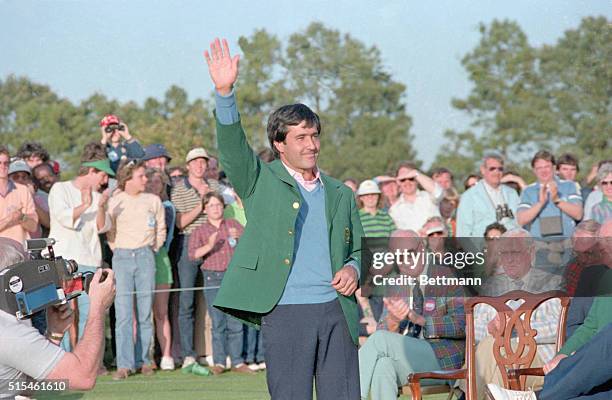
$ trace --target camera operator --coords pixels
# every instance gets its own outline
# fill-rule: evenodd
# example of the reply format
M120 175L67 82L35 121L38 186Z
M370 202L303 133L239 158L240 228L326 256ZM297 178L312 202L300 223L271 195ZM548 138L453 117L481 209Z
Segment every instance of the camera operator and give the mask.
M72 320L71 309L66 305L48 307L48 330L45 337L32 327L29 320L18 320L14 315L0 311L0 387L0 398L12 398L20 393L10 392L11 383L22 382L33 379L67 380L68 390L88 390L94 387L99 363L103 355L104 343L103 329L105 312L112 304L115 294L114 273L110 270L106 270L108 274L105 280L101 282L102 270L97 270L90 285L89 294L91 302L89 315L83 337L73 352L65 352L57 345ZM0 238L0 271L9 266L25 261L28 257L23 252L20 244L10 239Z
M111 114L104 117L100 122L101 138L101 142L106 148L106 153L111 163L111 167L115 173L119 165L122 160L140 159L144 157L145 153L141 145L131 135L128 127L126 123L122 121L116 116Z

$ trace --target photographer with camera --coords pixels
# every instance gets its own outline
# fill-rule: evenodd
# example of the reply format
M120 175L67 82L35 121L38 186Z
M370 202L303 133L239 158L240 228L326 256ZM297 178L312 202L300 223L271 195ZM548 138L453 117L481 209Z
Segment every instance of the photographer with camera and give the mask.
M66 380L68 390L91 390L95 385L98 366L102 357L104 348L104 337L103 333L105 313L112 303L115 295L114 275L112 270L105 270L106 275L99 269L93 277L89 290L89 294L91 302L89 315L82 341L77 346L73 352L66 352L57 346L62 336L72 321L72 313L66 304L48 308L48 331L45 337L32 327L29 320L18 320L15 315L0 311L0 385L0 398L12 398L20 393L27 383L36 380ZM28 259L18 242L0 237L0 271Z
M122 121L116 115L108 114L100 122L101 136L102 134L101 142L106 148L106 152L111 164L111 168L116 172L122 160L140 159L144 157L145 153L141 145L130 134L129 129L126 123Z

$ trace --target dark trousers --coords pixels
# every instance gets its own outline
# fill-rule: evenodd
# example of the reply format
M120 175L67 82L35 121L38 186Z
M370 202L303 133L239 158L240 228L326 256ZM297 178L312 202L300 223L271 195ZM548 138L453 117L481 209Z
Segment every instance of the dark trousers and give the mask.
M327 303L317 304L279 305L262 318L262 331L267 369L267 384L272 400L299 400L303 399L312 400L314 379L316 386L317 400L355 400L360 398L359 381L358 350L350 336L345 318L338 299Z
M557 400L561 399L576 400L607 400L612 399L612 322L602 329L588 342L572 355L560 361L556 368L546 375L543 388L538 395L539 400Z

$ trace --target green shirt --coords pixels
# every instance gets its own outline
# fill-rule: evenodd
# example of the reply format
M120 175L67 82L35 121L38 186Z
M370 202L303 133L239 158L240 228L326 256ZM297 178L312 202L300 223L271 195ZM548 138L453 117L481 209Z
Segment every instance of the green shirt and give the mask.
M569 355L578 350L585 344L589 342L598 332L608 324L612 322L612 297L596 297L584 322L567 341L558 353Z
M365 237L390 237L392 232L396 229L396 227L392 219L387 212L378 209L375 215L366 212L363 208L359 210L359 215L364 231Z
M246 226L247 221L244 208L239 207L236 202L234 202L226 207L224 211L224 218L229 219L234 219L238 221L243 227Z

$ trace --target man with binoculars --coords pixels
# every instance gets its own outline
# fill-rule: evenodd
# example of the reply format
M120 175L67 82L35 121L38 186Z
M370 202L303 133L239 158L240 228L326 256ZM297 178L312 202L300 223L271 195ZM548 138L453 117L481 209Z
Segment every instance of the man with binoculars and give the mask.
M125 159L139 159L145 156L144 151L140 144L130 135L128 126L115 115L109 114L104 117L100 122L101 137L101 143L106 146L106 152L111 164L111 168L116 172L120 162Z
M2 338L0 342L0 398L13 398L25 391L36 390L54 391L67 389L74 390L89 390L94 387L99 366L104 350L104 337L103 333L105 312L113 302L115 295L115 284L112 269L98 269L94 275L89 287L90 309L83 337L72 352L66 352L57 345L73 319L72 311L67 304L47 308L48 330L44 337L30 324L29 320L18 320L16 316L0 310L0 334ZM0 238L0 271L26 260L27 256L18 242L5 238Z

